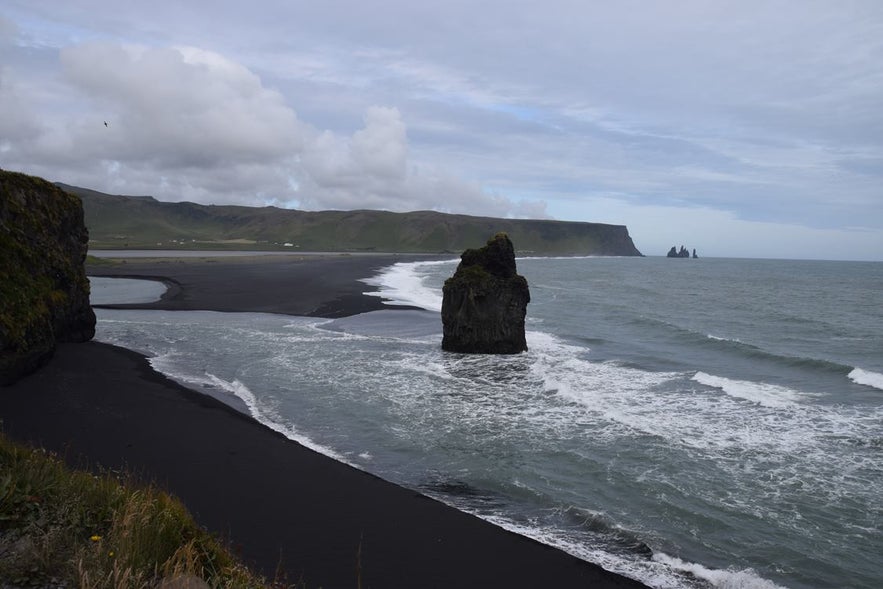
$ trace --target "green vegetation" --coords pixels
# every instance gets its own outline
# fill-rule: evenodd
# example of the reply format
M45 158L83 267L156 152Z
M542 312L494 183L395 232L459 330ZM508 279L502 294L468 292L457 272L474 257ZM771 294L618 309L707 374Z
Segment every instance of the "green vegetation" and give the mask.
M458 253L500 231L505 231L523 254L550 255L640 255L624 226L544 220L504 219L445 214L432 211L397 213L385 211L331 211L311 212L265 207L222 206L161 202L152 198L111 195L71 186L59 185L82 198L92 249L219 249L305 251L362 251L428 253Z
M468 287L474 296L481 296L492 290L495 283L498 281L480 265L475 264L467 266L460 266L453 276L449 277L444 284L444 288L448 290L463 287Z
M83 211L79 198L40 178L0 170L0 301L4 302L0 308L0 383L8 382L34 366L53 349L55 341L59 339L81 340L90 328L94 328L94 314L90 327L88 300L89 286L80 257L85 254L88 239L83 221Z
M13 444L0 433L0 585L10 584L18 587L59 586L93 588L153 588L163 579L195 576L215 588L270 587L269 583L246 569L213 537L197 525L180 502L157 488L138 485L125 475L110 473L98 476L85 472L71 471L53 454Z
M53 285L46 275L34 270L42 266L63 267L67 264L66 260L55 259L58 255L57 248L51 248L42 243L42 249L31 248L25 238L40 233L40 219L53 219L58 216L48 208L43 211L30 210L25 199L15 197L26 192L45 190L63 200L74 201L76 198L39 179L16 173L4 172L0 178L3 197L0 209L0 249L3 253L3 260L0 264L0 300L4 302L0 317L0 344L5 348L15 348L26 345L26 339L32 332L40 329L51 322L49 303Z
M86 265L91 266L111 266L116 265L120 262L105 258L101 258L91 255L87 255L85 262Z

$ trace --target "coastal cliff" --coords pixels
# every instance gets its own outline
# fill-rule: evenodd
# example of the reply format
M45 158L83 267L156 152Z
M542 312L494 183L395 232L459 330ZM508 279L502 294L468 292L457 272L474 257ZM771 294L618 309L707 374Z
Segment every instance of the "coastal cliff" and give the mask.
M464 253L454 275L445 282L443 289L443 301L441 313L443 325L442 348L447 351L467 353L514 354L527 350L525 327L526 306L531 301L526 278L517 274L513 243L505 233L499 233L479 249L467 249Z
M0 385L7 385L37 368L53 354L56 342L80 342L90 340L94 335L96 319L89 302L89 285L84 266L88 244L88 234L84 221L83 207L79 198L40 178L18 173L0 170L0 302Z
M304 211L265 207L202 205L190 202L163 202L148 196L111 195L72 186L60 185L63 189L82 197L92 249L225 249L352 252L365 251L407 253L446 253L461 252L498 231L505 231L518 246L520 255L641 256L624 225L533 219L501 219L429 211L395 212L375 210L336 211Z

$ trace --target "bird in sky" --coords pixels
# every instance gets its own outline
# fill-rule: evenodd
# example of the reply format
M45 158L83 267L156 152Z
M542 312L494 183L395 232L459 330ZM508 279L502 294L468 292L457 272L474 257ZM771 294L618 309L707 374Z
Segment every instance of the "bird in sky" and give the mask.
M104 126L107 127L108 127L108 124L105 120L104 122Z

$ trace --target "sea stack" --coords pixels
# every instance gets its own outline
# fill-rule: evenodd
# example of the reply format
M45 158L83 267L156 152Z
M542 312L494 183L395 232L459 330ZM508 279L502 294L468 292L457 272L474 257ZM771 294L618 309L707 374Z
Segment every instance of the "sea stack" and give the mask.
M531 299L526 278L517 274L513 244L506 233L498 233L481 249L467 249L461 256L461 260L454 275L444 283L442 309L443 335L442 348L447 351L465 353L504 354L514 354L526 351L525 325L526 307Z
M81 342L90 340L94 336L96 319L89 300L89 285L84 266L88 245L88 234L84 221L84 211L79 198L40 178L0 170L0 302L0 385L7 385L37 368L52 356L57 342Z

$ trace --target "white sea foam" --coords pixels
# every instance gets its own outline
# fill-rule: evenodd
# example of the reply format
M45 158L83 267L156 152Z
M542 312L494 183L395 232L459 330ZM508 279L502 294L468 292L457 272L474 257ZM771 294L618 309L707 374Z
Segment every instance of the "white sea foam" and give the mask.
M549 334L527 333L531 354L536 356L530 370L541 379L545 390L577 405L543 406L542 411L528 412L521 418L536 427L565 436L585 427L595 440L616 444L623 440L634 440L636 435L653 436L658 442L647 439L648 448L659 446L661 452L681 451L715 461L720 484L725 487L739 481L739 490L718 497L712 489L705 500L764 519L780 521L782 527L802 527L808 524L793 518L782 518L779 509L790 488L801 494L810 488L815 496L835 504L843 497L857 493L863 496L880 485L873 478L880 471L879 460L863 455L840 456L840 440L870 440L883 412L879 408L870 411L808 403L810 395L789 388L722 378L702 373L662 373L635 369L612 362L594 362L584 349L569 346ZM664 469L633 473L640 481L668 485L691 495L701 494L680 476L670 476ZM763 472L766 478L744 477L754 471ZM693 381L712 388L697 390L689 383Z
M858 384L883 390L883 374L864 370L860 368L854 368L847 376L854 382Z
M420 272L420 268L442 265L455 265L459 260L443 261L403 262L398 263L384 269L375 277L361 279L364 283L378 287L378 291L366 292L366 295L381 297L392 304L414 306L433 311L440 311L442 304L442 295L441 290L428 287L425 283L426 277Z
M681 571L708 582L713 587L717 589L784 589L779 585L761 577L753 569L733 570L711 569L696 563L687 562L679 558L670 556L664 553L657 552L653 555L652 559L669 567L674 570Z
M244 402L253 416L260 417L260 408L257 399L254 394L247 386L237 379L229 381L223 379L211 373L206 373L206 376L211 384L236 396Z
M707 334L707 338L712 340L719 341L739 343L743 343L737 338L729 338L715 335L711 334Z
M617 437L636 431L667 437L673 432L658 415L661 405L655 405L659 400L648 394L650 390L681 377L680 373L647 371L626 367L613 362L594 362L587 357L587 348L569 345L550 334L541 332L528 332L527 337L530 353L537 358L531 365L532 372L541 379L545 390L577 403L582 409L596 415L609 424L618 424L615 428L606 427L604 434Z
M574 556L602 566L606 570L637 580L655 589L682 589L695 586L686 579L697 578L706 582L715 589L787 589L760 576L753 569L732 570L712 569L655 551L650 559L628 557L592 548L583 542L570 540L555 531L518 523L497 515L477 514L481 518L509 531L555 547Z
M200 374L189 373L182 369L176 361L176 356L173 352L149 358L150 365L157 371L182 384L196 387L198 389L210 388L234 395L244 403L250 415L267 427L306 447L347 464L351 464L345 457L328 447L317 443L309 437L300 432L262 404L250 389L238 379L226 380L214 374L207 372Z
M803 395L799 392L789 388L765 383L737 380L711 375L700 371L693 376L693 380L703 385L719 389L728 395L746 400L770 408L782 408L791 407L800 401Z
M153 369L182 384L191 386L201 390L209 389L213 391L235 396L244 403L249 412L257 418L255 414L258 410L257 400L249 388L237 379L228 381L208 372L195 373L185 370L181 365L180 359L182 355L173 351L149 357L148 361Z
M555 485L567 485L568 470L592 466L607 449L616 449L617 457L605 464L607 476L627 480L651 493L662 490L657 500L665 506L666 494L681 496L713 514L737 512L769 524L770 533L785 538L816 537L819 521L798 506L808 496L834 518L844 518L839 506L860 504L847 518L859 529L873 531L881 513L872 500L880 495L883 469L877 443L883 408L824 404L798 390L718 377L702 372L659 372L595 358L591 350L534 327L527 334L529 353L508 357L461 356L442 353L436 341L398 337L385 328L370 336L329 330L330 322L253 314L135 314L107 312L100 319L102 333L113 333L114 343L144 348L178 380L187 371L204 386L238 395L257 419L292 439L342 461L350 460L394 478L418 462L437 469L433 453L443 453L444 468L462 469L493 462L493 469L505 470L512 460L522 483L515 486L533 491L537 497L555 496ZM655 561L607 552L564 530L534 520L507 521L503 514L497 523L662 589L690 587L689 574L717 587L763 589L775 587L749 570L715 570L661 556ZM536 476L532 459L550 455L563 457L560 469ZM629 521L630 513L612 514L612 518L638 530L644 523ZM390 314L340 323L350 329ZM308 429L311 437L339 450L340 454L302 435L294 426ZM641 457L629 463L628 452L640 447ZM842 537L834 535L831 547L842 545ZM399 459L407 467L388 467Z
M685 585L683 577L666 566L651 560L629 558L601 550L594 549L582 542L570 540L552 530L537 527L514 522L506 517L496 515L478 514L481 518L509 531L557 548L576 557L598 565L607 570L642 582L656 589L683 589Z

